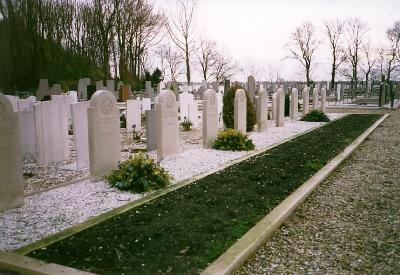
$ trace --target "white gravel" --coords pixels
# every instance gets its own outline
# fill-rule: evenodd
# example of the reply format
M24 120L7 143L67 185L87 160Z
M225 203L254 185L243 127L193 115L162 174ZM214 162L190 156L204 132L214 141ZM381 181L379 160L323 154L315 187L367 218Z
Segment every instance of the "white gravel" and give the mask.
M86 180L79 182L26 197L24 206L5 211L0 213L0 249L8 251L19 248L32 242L84 221L88 219L142 197L144 195L118 191L110 187L103 181L95 183ZM161 165L174 177L174 182L178 182L218 167L253 152L232 152L201 148L201 139L199 139L200 130L194 130L192 135L188 133L181 133L180 137L184 136L190 141L180 145L180 154L171 159L161 161ZM298 122L294 123L286 120L284 127L275 127L271 120L268 124L268 131L259 133L255 132L249 134L249 138L253 140L257 150L273 145L292 136L322 125L323 123ZM346 115L342 113L333 113L329 115L332 120ZM150 157L155 157L155 151L149 153Z

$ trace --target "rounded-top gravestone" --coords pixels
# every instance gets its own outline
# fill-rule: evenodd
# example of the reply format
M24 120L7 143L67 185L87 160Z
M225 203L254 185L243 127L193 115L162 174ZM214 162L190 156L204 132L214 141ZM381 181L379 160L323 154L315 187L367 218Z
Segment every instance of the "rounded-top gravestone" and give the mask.
M22 172L22 168L20 146L20 140L18 119L18 115L13 109L11 102L0 92L0 171L0 210L12 208L22 204L24 199L24 187Z
M89 149L90 176L92 181L99 180L109 173L112 169L116 168L121 156L120 126L119 117L119 112L115 97L112 92L105 90L100 90L93 94L88 109L88 127Z

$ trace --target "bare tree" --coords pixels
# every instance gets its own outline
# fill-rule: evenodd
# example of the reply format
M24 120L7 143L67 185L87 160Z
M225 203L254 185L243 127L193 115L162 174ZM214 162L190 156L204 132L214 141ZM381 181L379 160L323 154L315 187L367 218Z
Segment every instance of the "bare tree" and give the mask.
M358 75L358 71L360 55L360 51L362 44L364 36L367 30L366 24L358 18L351 18L346 21L346 47L344 52L346 57L346 61L348 62L351 73L351 87L355 89L357 88ZM347 73L349 70L347 68Z
M270 83L277 82L279 78L280 80L279 67L277 66L275 66L271 64L269 64L267 65L266 74L266 78Z
M181 51L183 55L185 63L186 71L186 75L187 83L189 84L191 80L191 73L190 62L191 54L193 50L192 47L194 43L193 33L194 23L193 21L194 17L194 12L196 5L196 0L178 0L177 3L176 14L173 16L171 16L169 22L167 22L166 27L168 33L172 41Z
M395 22L393 27L388 29L386 32L387 37L389 42L389 46L386 53L387 59L387 81L390 81L392 76L393 71L400 66L400 33L400 21L396 21L398 22Z
M222 51L218 52L215 58L215 62L213 68L213 72L212 74L217 82L221 82L226 80L230 78L237 73L237 68L238 68L237 64L233 61L233 59Z
M342 43L341 36L342 38L343 32L344 22L338 19L334 20L325 20L324 22L326 30L325 30L329 40L329 44L331 51L332 58L331 73L331 81L330 85L331 85L330 89L333 89L335 86L336 73L339 67L344 61L343 51L341 43Z
M377 58L375 56L374 49L371 48L371 43L369 39L368 42L364 43L362 46L362 53L364 54L365 60L362 65L361 63L361 69L365 75L365 81L368 86L368 81L370 78L370 76L374 67L377 62Z
M203 79L206 80L213 74L212 69L215 64L218 53L216 47L216 43L213 41L202 38L201 37L200 42L196 53L200 67Z
M290 41L287 46L290 53L289 57L299 61L305 70L306 80L308 87L311 82L311 67L313 63L313 59L316 49L320 45L320 41L316 39L316 35L314 27L311 22L305 22L292 33L290 37Z
M168 66L168 70L172 81L176 81L178 77L182 74L183 74L181 69L183 60L182 56L171 47L171 45L168 45L164 47L164 57Z
M258 60L254 59L247 59L242 68L241 69L242 72L244 77L246 78L251 75L256 79L259 79L265 73L265 69L263 64Z

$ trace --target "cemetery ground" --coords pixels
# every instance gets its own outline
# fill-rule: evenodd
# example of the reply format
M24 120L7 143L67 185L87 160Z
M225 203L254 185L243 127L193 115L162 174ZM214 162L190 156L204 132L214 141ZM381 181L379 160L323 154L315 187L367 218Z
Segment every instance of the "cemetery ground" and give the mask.
M298 209L257 253L253 258L244 265L238 274L327 273L397 274L400 269L400 193L399 176L400 167L399 163L400 153L400 111L394 111L337 170L330 175Z
M217 173L208 176L168 194L154 201L133 209L44 248L31 252L30 256L95 272L104 273L120 272L129 273L151 273L172 271L176 273L198 272L225 250L267 213L326 163L335 156L378 119L380 115L350 115L251 158Z

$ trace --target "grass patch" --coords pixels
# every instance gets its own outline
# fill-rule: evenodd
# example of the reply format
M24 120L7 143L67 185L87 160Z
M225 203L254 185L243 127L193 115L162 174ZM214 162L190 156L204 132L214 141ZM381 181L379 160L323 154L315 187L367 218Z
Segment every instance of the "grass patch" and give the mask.
M314 174L317 170L334 157L377 120L382 115L350 115L242 162L215 173L139 207L128 211L44 248L31 252L28 256L51 262L101 274L155 274L171 272L175 274L190 274L199 272L226 250L241 236L297 188Z

